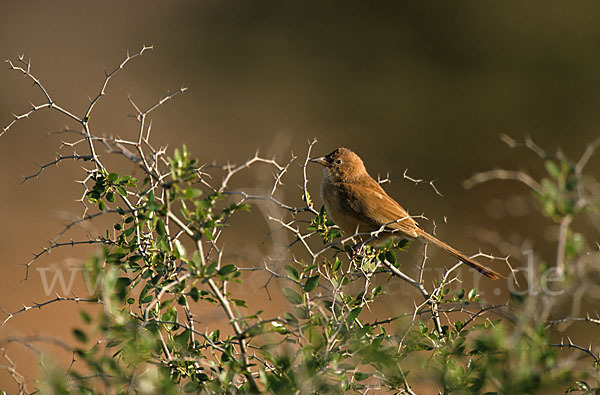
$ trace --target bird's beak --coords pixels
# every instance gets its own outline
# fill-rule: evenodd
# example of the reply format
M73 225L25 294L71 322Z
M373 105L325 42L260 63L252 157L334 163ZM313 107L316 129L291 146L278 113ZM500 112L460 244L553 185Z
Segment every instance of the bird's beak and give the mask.
M312 162L320 164L324 166L327 166L328 162L326 161L325 157L317 157L309 159L310 162Z

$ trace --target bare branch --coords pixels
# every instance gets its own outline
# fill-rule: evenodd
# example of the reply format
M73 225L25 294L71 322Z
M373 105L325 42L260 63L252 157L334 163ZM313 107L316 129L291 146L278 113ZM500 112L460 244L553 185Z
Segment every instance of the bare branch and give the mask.
M8 365L0 365L0 369L3 369L8 371L11 377L17 385L18 390L20 395L30 393L27 389L25 377L17 371L16 364L8 355L5 349L3 347L0 351L2 352L4 358L8 363Z
M410 181L416 185L421 184L426 184L430 186L438 196L443 197L443 195L437 188L434 184L436 180L432 180L418 179L412 177L407 174L408 170L406 168L401 176L390 177L389 172L383 180L378 174L377 178L378 183L382 184L387 183L391 183L395 179L404 179Z
M499 138L511 148L525 147L532 151L542 159L556 158L556 155L552 155L548 153L539 146L528 136L525 137L524 141L520 142L514 139L506 134L501 134Z
M519 171L499 169L495 169L478 173L472 176L463 182L463 187L466 189L470 189L480 184L494 180L508 180L521 182L537 193L542 193L543 187L529 175L523 171Z
M594 361L595 364L600 363L600 354L597 356L594 354L591 348L591 344L590 346L586 348L578 345L572 342L572 340L568 337L567 336L568 341L566 344L561 338L561 343L555 344L550 344L548 345L552 347L565 348L569 348L576 349L586 354L591 357Z
M46 254L50 254L52 250L62 247L67 246L72 246L98 244L106 244L107 240L102 239L98 238L99 239L92 239L77 241L72 240L68 242L51 242L49 246L44 248L39 252L35 254L33 258L27 263L25 264L26 268L26 272L25 277L22 281L28 280L29 276L29 271L30 267L37 259Z
M56 294L56 297L50 300L40 303L35 302L30 306L25 305L20 309L12 313L7 313L7 317L0 326L4 326L7 322L15 316L19 314L27 311L33 309L40 309L45 306L51 304L58 302L69 301L73 301L77 303L82 302L103 303L99 300L94 298L81 298L76 296L72 297L63 297Z
M75 153L72 155L66 155L56 154L56 160L37 166L39 167L38 171L28 176L25 176L22 182L22 184L33 178L37 178L41 173L45 169L54 165L58 165L61 161L69 159L82 160L86 161L94 158L90 155L80 155Z
M122 69L133 59L141 55L145 52L154 49L152 45L148 46L144 45L140 51L130 56L129 50L126 57L115 69L108 73L105 72L105 77L99 92L96 97L92 99L83 117L82 116L83 123L87 123L96 104L97 104L101 97L105 95L107 87L109 82L115 75L118 72Z
M80 119L68 111L56 104L51 98L48 92L39 79L37 78L30 72L31 68L31 62L24 60L24 55L19 55L18 61L21 65L16 65L11 61L7 59L6 61L9 65L10 69L23 73L28 78L38 87L45 97L46 103L38 105L32 104L30 110L19 115L14 114L14 119L7 125L5 126L0 134L0 137L10 129L14 123L24 118L28 118L33 112L46 108L52 108L62 113L72 119L80 123Z

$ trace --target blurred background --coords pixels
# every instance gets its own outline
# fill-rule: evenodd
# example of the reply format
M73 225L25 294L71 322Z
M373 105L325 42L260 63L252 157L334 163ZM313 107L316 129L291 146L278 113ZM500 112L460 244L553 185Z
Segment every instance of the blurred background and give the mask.
M313 153L324 154L341 145L361 154L371 174L401 176L406 168L411 177L435 180L442 198L429 187L397 179L385 188L414 214L422 213L436 222L448 221L437 229L439 237L471 254L481 250L499 255L508 253L507 243L534 249L540 261L554 262L555 224L535 212L535 202L525 187L505 181L464 190L461 183L475 172L499 167L524 169L541 176L544 165L527 149L509 149L498 137L503 132L519 139L526 135L551 152L558 147L575 159L598 134L600 102L600 3L593 1L537 1L304 2L247 1L3 2L0 6L0 57L15 60L20 53L32 61L32 73L40 78L56 102L81 115L104 81L103 66L109 71L122 61L127 51L136 52L146 43L155 47L131 63L111 84L91 123L98 132L129 137L137 132L127 94L141 107L149 107L168 92L185 85L189 90L153 114L153 142L172 148L184 145L203 163L215 161L241 163L257 151L284 161L293 153L304 156L308 140L319 139ZM81 187L72 181L81 177L79 164L63 164L22 185L22 176L36 172L36 164L52 161L62 138L48 133L65 127L66 120L46 110L14 125L0 140L0 268L0 305L7 311L17 311L23 303L46 301L38 271L25 283L23 265L71 220L83 212L79 202ZM65 329L80 324L77 306L56 305L17 316L0 331L2 335L41 334L71 338ZM27 111L30 102L41 104L45 98L22 75L6 69L0 72L0 125L9 124L12 114ZM59 251L36 262L41 268L75 267L94 250L83 247ZM29 355L14 356L21 371L34 376L38 368ZM309 171L313 196L317 199L321 170L315 167ZM290 200L300 201L295 178L285 186ZM261 264L260 254L247 254L246 266ZM8 375L0 370L0 389L11 385ZM243 182L255 185L271 182L268 176ZM525 264L524 256L512 254L515 267ZM493 295L499 302L509 298L505 291ZM257 230L262 238L270 228L264 223ZM596 157L588 168L596 172L600 163ZM439 255L438 268L452 260ZM277 314L276 301L270 308Z

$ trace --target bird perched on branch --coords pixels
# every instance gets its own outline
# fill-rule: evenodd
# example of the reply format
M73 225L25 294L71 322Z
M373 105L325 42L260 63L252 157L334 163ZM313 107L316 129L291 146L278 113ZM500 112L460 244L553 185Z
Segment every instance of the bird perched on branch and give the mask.
M347 234L363 233L381 231L376 237L377 242L386 241L391 237L395 239L417 239L434 244L481 273L491 279L497 279L501 276L494 271L483 266L456 249L438 239L421 228L402 206L389 196L378 183L368 173L361 158L352 151L346 148L337 148L326 156L309 159L324 166L324 175L321 186L321 195L329 215L334 222Z

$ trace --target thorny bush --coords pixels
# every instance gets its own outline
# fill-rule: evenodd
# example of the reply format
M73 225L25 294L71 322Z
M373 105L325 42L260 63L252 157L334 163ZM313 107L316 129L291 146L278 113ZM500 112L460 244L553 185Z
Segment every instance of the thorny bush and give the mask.
M101 312L97 316L81 311L82 326L72 330L72 342L60 342L62 347L73 352L74 363L68 369L47 363L44 374L34 387L42 393L364 393L376 390L397 393L440 391L446 393L529 393L551 391L598 393L598 357L592 349L567 341L552 343L550 328L563 321L582 321L584 325L598 325L598 318L551 317L555 298L544 294L517 296L500 305L487 304L474 289L461 289L454 265L431 284L423 279L428 255L415 265L403 257L406 241L376 248L366 243L373 234L343 236L324 210L316 206L309 192L306 166L315 142L311 142L303 159L292 156L286 164L256 155L242 165L203 165L184 146L169 153L151 144L149 114L186 88L170 93L144 111L130 99L139 126L131 140L98 134L91 125L91 115L114 75L132 60L153 48L145 47L106 74L98 94L81 117L59 105L31 71L30 62L21 57L10 68L27 76L40 90L45 100L18 116L2 131L3 135L18 121L46 108L63 114L75 127L61 132L75 137L52 162L41 166L34 179L46 168L64 161L84 161L82 202L85 208L83 216L69 225L27 264L27 269L51 250L67 245L100 245L100 250L85 266L89 282L97 285L93 294L83 298L65 295L8 314L4 324L19 313L55 302L77 301L101 304ZM578 162L544 152L529 140L522 144L505 137L511 147L527 146L543 158L548 175L540 181L524 172L501 170L481 173L466 182L467 188L489 180L506 179L526 183L539 203L540 213L561 224L555 265L564 279L556 286L571 290L581 285L574 274L586 264L590 278L597 275L597 248L586 245L595 241L572 229L572 221L576 216L593 217L598 231L598 193L593 180L584 178L583 169L600 140L593 143ZM254 202L271 205L276 211L265 220L288 233L292 241L264 263L248 261L246 267L224 262L222 237L232 217L250 209ZM288 308L271 318L227 285L241 282L252 271L261 271L281 284ZM387 293L378 277L414 289L414 297L406 307L406 313L380 320L370 318L368 309ZM261 163L274 171L275 181L265 194L254 194L230 188L231 179ZM114 218L113 227L91 239L60 241L73 226L100 216ZM284 178L297 168L302 174L302 205L279 201L278 189ZM22 394L29 392L27 380L19 374L6 351L9 344L50 340L10 338L0 340L10 372ZM221 309L228 319L227 325L200 328L194 316L199 309ZM103 164L96 150L123 157L137 166L134 175ZM565 356L563 348L571 349L588 360ZM512 277L515 273L507 259L477 254L506 263ZM584 259L595 256L595 271ZM534 279L539 286L544 281L540 271Z

